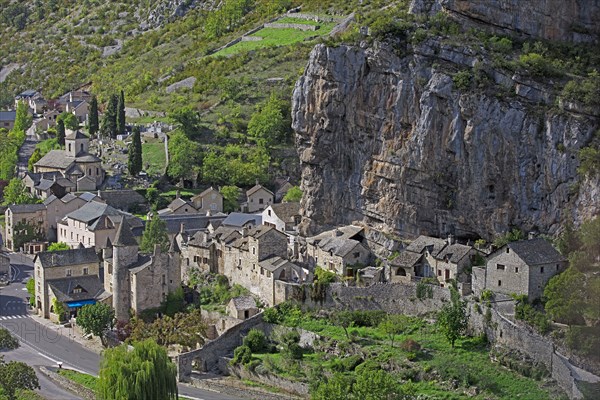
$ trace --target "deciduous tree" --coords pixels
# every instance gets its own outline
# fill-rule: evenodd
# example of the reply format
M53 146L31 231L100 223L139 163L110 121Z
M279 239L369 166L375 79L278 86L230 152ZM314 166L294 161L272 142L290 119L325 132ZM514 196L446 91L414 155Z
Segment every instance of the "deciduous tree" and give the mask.
M112 328L114 320L114 310L109 305L102 303L98 303L84 306L79 310L77 317L77 323L83 330L87 334L92 334L99 337L105 346L105 339L104 334L106 330Z
M22 362L12 361L6 363L3 356L0 356L0 385L9 400L16 400L16 391L20 389L25 390L34 390L40 388L39 381L33 368Z
M50 244L46 250L46 251L50 252L66 250L69 250L70 248L67 243L61 242L57 242Z
M283 198L284 203L285 202L299 202L302 198L303 193L301 189L297 186L293 186L293 187L289 189Z
M160 346L151 340L146 340L142 342L134 343L132 349L125 345L105 350L102 357L96 394L101 400L119 400L123 399L136 400L157 399L176 400L178 393L176 376L177 372L176 366L170 361L164 348Z
M454 349L455 341L463 335L467 327L468 317L466 310L466 302L460 299L460 295L454 286L450 286L451 300L450 304L444 305L438 314L437 323L441 331L446 337L451 344Z
M171 135L168 146L169 152L169 164L167 170L168 175L175 179L183 180L183 179L191 177L199 163L201 155L198 143L191 141L185 134L180 131L177 131Z
M229 213L237 210L239 206L238 201L240 190L237 186L223 186L219 192L223 195L224 201L224 212Z
M147 223L142 238L140 248L141 252L149 253L153 252L155 244L159 244L162 250L165 251L169 248L169 240L167 234L166 225L164 221L157 216L155 216Z
M254 139L258 145L268 149L278 142L284 139L286 129L285 124L285 120L282 111L282 104L275 94L271 94L270 98L264 103L260 107L252 116L248 124L248 135Z
M3 192L4 204L29 204L34 203L37 201L27 192L22 180L14 178L9 181L8 185L4 188Z

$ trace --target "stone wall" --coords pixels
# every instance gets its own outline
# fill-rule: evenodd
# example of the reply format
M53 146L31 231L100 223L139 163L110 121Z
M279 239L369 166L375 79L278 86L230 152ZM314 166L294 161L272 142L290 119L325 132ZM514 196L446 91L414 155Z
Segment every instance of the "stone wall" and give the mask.
M309 391L309 385L305 383L289 380L266 372L258 374L258 373L250 371L242 365L231 365L227 364L228 373L241 379L246 379L257 382L263 383L263 384L280 388L284 388L288 392L299 395L304 397L308 397Z
M92 400L97 399L93 391L77 383L72 381L61 375L43 366L39 366L39 370L51 380L57 383L61 387L65 388L71 392L76 394L85 400Z
M294 23L267 23L263 25L265 28L288 29L296 29L304 31L315 31L321 27L317 25L313 25Z
M219 358L228 354L232 354L234 349L242 344L243 337L253 328L261 329L263 325L262 313L254 316L231 328L226 331L217 339L208 342L200 349L185 353L179 355L176 360L178 367L178 378L180 382L190 382L192 371L192 363L197 362L201 371L205 372L213 370L217 368L219 362Z

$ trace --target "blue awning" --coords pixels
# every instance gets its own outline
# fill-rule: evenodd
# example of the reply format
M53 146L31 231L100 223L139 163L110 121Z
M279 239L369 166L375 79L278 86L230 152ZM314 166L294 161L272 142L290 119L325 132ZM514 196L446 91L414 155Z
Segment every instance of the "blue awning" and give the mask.
M81 307L85 305L89 305L97 303L96 302L96 300L90 299L92 300L88 300L76 301L66 302L67 306L70 308L76 308Z

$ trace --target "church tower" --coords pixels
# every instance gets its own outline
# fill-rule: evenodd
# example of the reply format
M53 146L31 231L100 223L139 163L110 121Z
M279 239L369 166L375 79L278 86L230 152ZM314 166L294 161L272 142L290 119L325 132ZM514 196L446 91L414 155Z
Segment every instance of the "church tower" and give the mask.
M138 244L133 235L127 220L123 217L121 223L118 227L113 245L113 272L112 277L113 299L113 306L117 321L128 321L130 316L131 300L130 296L131 290L129 272L129 266L138 261Z
M89 138L79 130L75 131L68 130L65 137L65 148L68 156L72 157L76 157L83 154L87 154L89 149Z

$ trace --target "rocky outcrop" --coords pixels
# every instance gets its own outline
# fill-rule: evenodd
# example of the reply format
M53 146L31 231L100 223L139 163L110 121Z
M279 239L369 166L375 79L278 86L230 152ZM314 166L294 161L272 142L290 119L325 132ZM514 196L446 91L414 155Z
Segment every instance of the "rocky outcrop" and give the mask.
M498 71L488 70L487 75L493 79L486 90L458 90L449 71L486 64L467 48L452 47L429 39L405 57L399 57L394 50L381 46L371 48L315 46L305 72L296 85L293 96L293 126L302 169L302 232L311 233L325 226L361 221L374 229L400 236L423 234L490 237L515 225L527 230L555 233L564 217L578 221L599 211L598 197L590 197L589 193L598 193L598 181L586 180L583 185L578 183L576 151L588 143L598 127L598 117L553 109L554 98L550 87Z
M411 0L411 11L417 13L432 13L443 10L464 24L495 30L502 34L516 34L540 39L579 42L597 42L600 36L600 0L461 0Z

